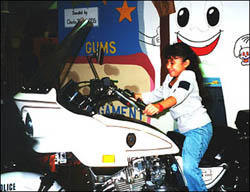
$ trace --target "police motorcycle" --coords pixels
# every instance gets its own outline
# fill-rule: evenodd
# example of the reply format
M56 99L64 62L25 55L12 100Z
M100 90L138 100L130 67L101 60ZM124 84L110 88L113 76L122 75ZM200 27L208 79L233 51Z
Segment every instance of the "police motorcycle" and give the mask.
M93 25L87 20L82 19L77 24L48 61L47 70L40 70L40 74L35 74L31 86L22 88L20 92L13 97L26 128L26 134L35 140L33 147L41 164L38 171L15 170L15 164L9 165L9 170L1 172L1 191L8 191L14 190L21 191L144 191L187 191L187 185L182 170L181 148L185 137L173 131L164 133L155 127L147 123L118 114L108 114L102 115L98 113L100 106L117 100L126 105L142 112L146 105L140 100L133 99L133 92L127 89L123 90L116 86L116 82L108 77L99 78L92 61L94 59L101 63L103 59L102 49L87 58L95 78L88 81L76 82L71 80L60 88L56 89L50 85L55 80L47 76L48 68L55 74L60 74L64 64L69 59L65 56L77 55L83 40L87 35ZM249 190L248 159L240 151L249 141L249 137L246 133L248 129L249 115L247 120L240 115L237 121L241 130L232 133L230 139L231 145L221 146L212 145L204 156L200 165L207 188L211 191L228 191ZM90 93L86 95L81 94L79 90L86 86L90 88ZM56 62L60 63L55 68L51 69ZM235 146L237 154L231 151Z

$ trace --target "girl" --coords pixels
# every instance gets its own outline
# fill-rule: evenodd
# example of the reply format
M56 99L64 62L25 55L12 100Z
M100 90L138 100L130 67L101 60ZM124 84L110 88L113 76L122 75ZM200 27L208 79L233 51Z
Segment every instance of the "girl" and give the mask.
M136 93L135 98L141 98L147 105L144 111L145 114L151 116L169 108L172 118L177 122L178 130L181 133L185 136L182 153L183 161L183 169L185 177L187 181L188 189L191 191L207 191L205 184L202 178L202 173L198 166L201 159L207 149L212 136L212 126L211 121L206 109L202 103L202 98L204 90L203 87L203 80L199 65L200 61L198 57L189 46L184 43L175 43L175 44L167 46L164 51L164 55L167 60L166 67L168 71L166 78L161 87L151 92L141 93Z

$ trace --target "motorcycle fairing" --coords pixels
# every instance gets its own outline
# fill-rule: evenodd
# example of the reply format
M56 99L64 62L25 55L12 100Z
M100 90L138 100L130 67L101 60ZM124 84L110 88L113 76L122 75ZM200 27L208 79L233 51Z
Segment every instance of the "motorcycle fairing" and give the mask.
M52 108L61 108L58 105L56 98L56 91L53 87L48 93L29 93L21 92L17 93L14 97L14 100L21 114L23 114L23 110L28 107L32 108L40 108L38 107L45 108L45 107ZM23 115L22 116L23 118Z
M128 165L127 159L132 157L157 155L174 154L179 152L178 148L166 135L159 131L148 126L131 121L113 119L97 114L90 116L82 115L74 113L66 109L56 101L56 91L53 87L50 92L46 94L22 93L17 94L14 98L21 113L24 123L28 114L32 122L33 132L33 136L37 143L33 146L34 150L41 153L54 152L73 152L78 159L86 165L91 167L124 166ZM127 143L127 138L129 134L134 134L135 138L135 142L133 146L129 146ZM112 158L110 162L104 162L103 158ZM96 144L92 142L96 140Z
M156 130L164 134L165 134L164 132L152 125L143 121L137 119L133 119L124 115L116 113L112 113L108 114L101 114L104 116L109 118L114 119L125 121L128 121L144 125Z
M134 149L133 150L134 146L129 149L126 150L127 152L132 154L135 150L138 154L138 152L154 150L158 150L157 153L158 155L167 154L174 154L179 152L179 150L177 146L164 134L159 130L156 130L148 126L130 121L122 121L108 118L102 115L97 114L93 116L93 118L103 123L107 127L114 127L118 130L119 129L126 129L126 132L132 133L137 132L135 135L139 136L142 132L143 133L143 137L145 136L145 138L141 138L141 139L148 142L143 143L140 149L138 142L135 142L135 147L137 144L138 148ZM154 138L152 137L157 138L156 141L150 141ZM160 153L159 154L159 150L163 150L164 152ZM147 141L147 137L146 135L149 135L149 140ZM143 156L149 156L147 155L140 155ZM136 136L136 140L139 140ZM164 143L163 145L160 143Z
M33 75L27 85L28 91L44 93L48 92L51 88L56 87L60 87L64 82L66 76L67 76L73 62L79 53L80 50L83 45L85 40L87 37L93 26L93 23L83 18L81 18L71 31L58 45L55 50L49 56L44 59L43 63L41 63L39 68ZM62 73L66 64L66 63L70 64L68 68ZM59 84L58 82L61 77L61 81Z

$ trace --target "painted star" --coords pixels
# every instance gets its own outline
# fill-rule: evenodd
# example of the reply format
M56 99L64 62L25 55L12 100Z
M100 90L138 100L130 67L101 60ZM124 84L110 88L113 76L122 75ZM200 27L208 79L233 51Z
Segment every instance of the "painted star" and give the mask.
M132 11L133 11L137 8L135 7L128 7L127 2L128 1L124 0L123 6L120 8L116 8L120 13L120 15L119 22L123 21L125 18L129 20L128 21L132 22L131 15L130 15Z

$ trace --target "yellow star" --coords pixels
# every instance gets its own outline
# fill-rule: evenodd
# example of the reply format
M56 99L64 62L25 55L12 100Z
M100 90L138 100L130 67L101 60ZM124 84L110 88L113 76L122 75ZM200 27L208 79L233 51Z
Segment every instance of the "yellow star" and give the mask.
M129 20L131 22L132 22L131 15L130 15L132 11L136 9L136 7L128 7L126 0L124 0L123 6L120 8L116 8L120 13L119 23L120 22L124 20L122 19L126 19L125 18Z

